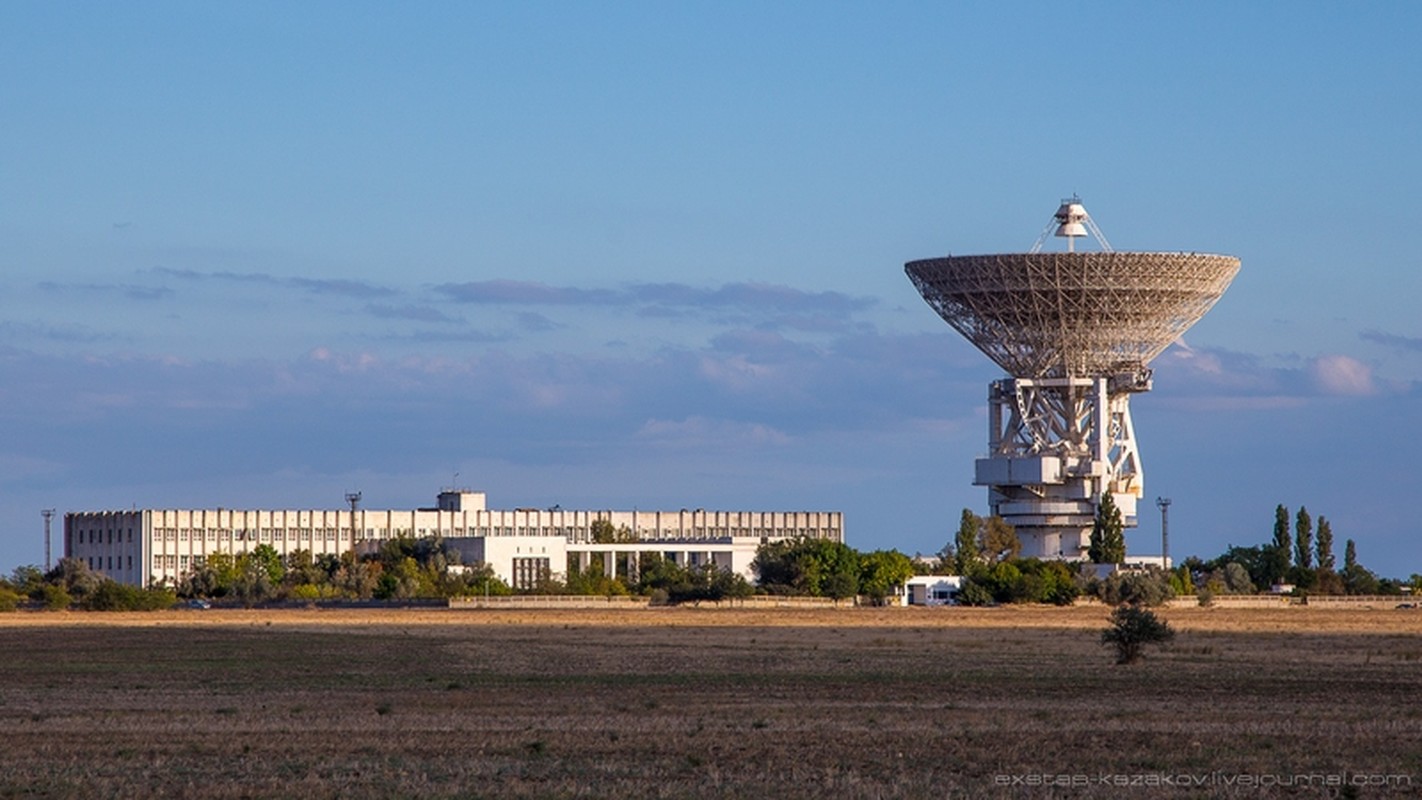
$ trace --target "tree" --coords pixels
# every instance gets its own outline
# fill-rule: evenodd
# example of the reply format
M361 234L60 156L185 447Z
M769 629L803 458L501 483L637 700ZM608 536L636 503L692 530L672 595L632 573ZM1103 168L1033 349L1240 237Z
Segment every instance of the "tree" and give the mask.
M1268 587L1275 579L1274 572L1277 567L1276 550L1271 546L1240 547L1231 545L1222 555L1206 564L1216 573L1216 577L1224 578L1226 568L1233 563L1244 571L1246 580L1234 582L1239 586L1250 584L1248 589L1230 589L1231 593L1252 593L1256 587Z
M898 587L914 574L914 563L904 554L896 550L878 550L860 555L859 591L869 597L877 604L881 604Z
M1061 606L1070 605L1080 594L1076 576L1071 567L1064 562L1056 560L1047 561L1030 558L1018 560L1014 563L1021 576L1012 588L1012 599L1016 602L1048 603Z
M42 589L45 584L44 573L35 565L24 565L15 568L9 581L11 585L10 588L18 594L24 596L31 596Z
M1112 612L1110 624L1101 634L1102 646L1113 646L1117 654L1117 664L1130 664L1140 660L1145 644L1162 644L1174 638L1174 632L1166 622L1160 619L1150 610L1132 605L1122 605Z
M1088 557L1094 564L1119 564L1125 560L1124 525L1121 513L1114 500L1112 492L1103 492L1097 505L1088 551Z
M788 593L827 597L827 583L833 576L842 575L846 577L836 579L836 588L841 590L851 582L857 592L860 567L859 554L847 545L827 539L801 537L762 544L752 565L762 587L774 593Z
M251 569L260 570L265 573L268 583L272 586L280 585L285 573L285 567L281 556L270 544L261 544L246 555Z
M1116 572L1097 584L1098 595L1103 602L1111 605L1128 604L1132 606L1154 606L1162 604L1174 596L1169 573L1156 569L1144 572Z
M104 577L90 569L85 561L75 558L66 558L61 559L45 576L45 581L60 587L76 598L80 599L97 589Z
M1333 536L1330 523L1325 517L1319 516L1318 523L1317 536L1315 541L1317 566L1320 571L1333 571L1335 567L1335 561L1333 551Z
M626 525L616 528L611 521L604 519L598 519L593 522L590 527L591 538L594 543L628 543L637 541L638 537Z
M73 604L73 599L63 586L56 584L45 584L40 590L38 597L32 598L39 600L45 609L51 611L60 611L68 609Z
M967 575L980 560L979 538L981 531L981 519L969 509L963 508L960 517L960 524L956 533L954 544L956 575Z
M859 586L857 574L846 572L836 572L828 576L824 583L822 589L823 594L837 601L848 599L857 595Z
M1295 538L1294 542L1295 552L1294 561L1297 566L1305 570L1312 569L1313 549L1313 527L1311 517L1304 506L1301 506L1297 512L1295 524Z
M1256 591L1256 587L1251 578L1249 573L1244 566L1237 562L1230 562L1223 567L1221 580L1226 591L1233 594L1251 594Z
M1021 543L1014 528L1001 517L994 515L987 519L981 534L981 553L989 562L994 564L1016 559L1021 551Z
M1351 595L1367 595L1380 593L1381 585L1375 574L1363 567L1357 560L1355 542L1350 538L1345 545L1344 567L1339 576L1345 592Z
M1282 578L1290 564L1290 554L1292 550L1292 544L1289 526L1289 513L1285 505L1279 504L1276 508L1275 515L1273 548L1282 554L1283 561L1282 565L1278 570L1278 574L1270 577L1275 581Z

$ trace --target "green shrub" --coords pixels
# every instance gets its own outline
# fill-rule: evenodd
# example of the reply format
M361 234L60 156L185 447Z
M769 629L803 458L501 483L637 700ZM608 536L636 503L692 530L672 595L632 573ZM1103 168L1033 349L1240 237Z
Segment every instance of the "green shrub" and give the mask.
M321 588L313 584L305 583L292 587L289 591L289 597L294 600L314 601L321 599L322 595Z
M1165 643L1174 638L1174 632L1166 622L1160 619L1150 610L1134 605L1123 605L1113 610L1110 626L1101 633L1101 645L1116 648L1118 664L1130 664L1140 659L1145 645Z
M62 586L53 584L46 584L39 592L41 602L46 610L55 611L67 610L73 603L73 597Z
M986 586L974 578L968 578L963 580L957 595L958 604L970 606L983 606L995 603L992 591Z
M11 612L16 611L22 597L17 593L8 588L0 587L0 612Z
M172 607L177 601L176 594L170 589L144 589L119 583L115 581L105 579L94 590L85 596L82 605L86 610L101 611L132 611L159 610Z
M1128 604L1139 606L1157 606L1174 597L1169 576L1160 570L1154 569L1144 572L1116 572L1097 584L1098 598L1110 605Z

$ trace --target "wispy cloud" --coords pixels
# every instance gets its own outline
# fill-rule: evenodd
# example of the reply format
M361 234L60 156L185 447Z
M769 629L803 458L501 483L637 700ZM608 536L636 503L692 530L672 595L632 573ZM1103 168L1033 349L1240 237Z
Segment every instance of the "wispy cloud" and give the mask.
M458 323L464 321L449 315L432 306L424 305L407 304L398 306L372 303L365 307L366 312L378 318L387 319L409 320L422 322L445 323Z
M1422 337L1411 337L1376 331L1365 331L1360 334L1360 338L1396 349L1412 352L1422 352Z
M119 338L111 334L102 333L82 325L70 324L48 324L13 322L0 322L0 338L11 341L24 340L39 340L69 343L90 343L115 340Z
M627 303L624 296L611 290L587 289L553 286L545 283L498 279L489 281L441 284L434 287L435 291L456 302L479 304L510 305L621 305Z
M1154 364L1157 392L1173 403L1204 411L1237 410L1263 410L1300 406L1323 397L1374 395L1381 390L1370 366L1348 355L1326 354L1308 358L1290 356L1271 359L1252 354L1219 349L1195 349L1181 342L1167 350Z
M673 316L678 309L690 309L819 315L846 314L871 308L877 301L873 298L852 296L837 292L807 292L793 287L753 282L731 283L715 288L698 287L677 283L645 283L624 285L616 289L594 289L558 286L536 282L501 280L440 284L434 290L455 302L485 304L541 306L612 306L639 307L649 316Z
M314 294L361 298L386 297L399 294L399 290L356 280L274 276L267 273L243 273L227 271L207 272L159 267L150 271L157 274L189 280L213 280L265 285L287 288L294 288Z
M42 290L50 293L65 294L107 295L114 294L133 300L157 300L171 296L175 293L171 288L159 286L145 286L130 284L98 284L94 283L64 284L45 280L36 285Z
M1363 396L1375 394L1378 390L1371 367L1347 355L1323 355L1313 360L1311 370L1317 384L1324 392L1334 395L1355 396Z

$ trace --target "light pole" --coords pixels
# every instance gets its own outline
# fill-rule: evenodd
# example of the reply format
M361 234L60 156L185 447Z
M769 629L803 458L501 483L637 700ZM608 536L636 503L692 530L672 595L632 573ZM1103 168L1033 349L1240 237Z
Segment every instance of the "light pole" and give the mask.
M356 552L357 536L357 511L359 503L362 498L362 493L359 491L346 493L345 498L350 507L350 533L351 541L350 546L354 558L359 556Z
M1156 503L1161 512L1162 520L1161 534L1162 538L1162 562L1165 569L1170 569L1170 564L1168 542L1168 510L1172 502L1170 498L1158 497Z
M41 511L44 522L45 566L46 574L51 568L51 526L52 520L56 513L56 509L50 508Z

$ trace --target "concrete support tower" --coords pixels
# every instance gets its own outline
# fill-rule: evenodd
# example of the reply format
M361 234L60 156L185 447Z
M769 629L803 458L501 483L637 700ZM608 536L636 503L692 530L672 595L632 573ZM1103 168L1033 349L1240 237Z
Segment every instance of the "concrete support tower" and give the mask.
M1097 503L1110 491L1128 527L1134 526L1145 483L1129 407L1130 396L1150 390L1153 376L1147 364L1207 312L1219 298L1240 268L1237 257L1211 254L1113 251L1077 197L1064 201L1029 253L945 257L908 262L906 272L926 301L949 323L1009 374L988 387L989 451L975 463L975 484L988 488L990 510L1016 527L1026 557L1084 559ZM1068 253L1041 253L1042 244L1052 232L1068 241ZM1074 241L1089 234L1101 245L1101 252L1078 252Z

